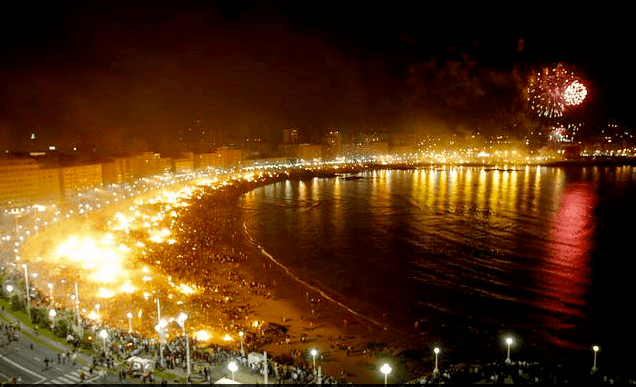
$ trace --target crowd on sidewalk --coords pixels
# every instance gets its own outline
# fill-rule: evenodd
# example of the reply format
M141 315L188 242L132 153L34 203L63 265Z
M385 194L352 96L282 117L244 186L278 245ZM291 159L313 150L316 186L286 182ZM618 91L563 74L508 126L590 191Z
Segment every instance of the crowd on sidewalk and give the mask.
M405 384L457 384L461 385L468 384L567 384L581 385L600 384L609 384L613 385L636 384L636 380L615 375L608 375L595 369L590 369L590 372L584 373L566 369L558 365L546 364L537 362L517 361L508 362L493 362L481 365L461 366L455 366L427 374L410 381Z

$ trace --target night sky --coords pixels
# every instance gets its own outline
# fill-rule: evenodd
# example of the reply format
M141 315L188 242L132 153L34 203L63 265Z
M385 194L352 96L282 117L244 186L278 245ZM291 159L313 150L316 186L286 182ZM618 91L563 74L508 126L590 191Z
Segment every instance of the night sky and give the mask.
M283 127L297 126L314 142L326 127L391 131L440 132L476 127L486 130L527 122L519 118L523 103L520 91L529 73L562 61L589 87L588 100L568 114L568 118L603 122L611 118L632 126L631 104L633 41L627 9L547 8L529 3L536 11L515 7L485 9L456 4L446 7L435 6L389 5L283 2L261 5L240 2L239 6L202 2L156 2L121 5L23 5L3 15L0 43L3 51L0 75L4 87L0 108L1 146L26 142L33 131L42 141L59 141L80 137L83 141L102 143L112 147L140 148L173 138L199 118L208 131L220 134L220 141L239 141L242 135L259 134L267 141L280 141Z

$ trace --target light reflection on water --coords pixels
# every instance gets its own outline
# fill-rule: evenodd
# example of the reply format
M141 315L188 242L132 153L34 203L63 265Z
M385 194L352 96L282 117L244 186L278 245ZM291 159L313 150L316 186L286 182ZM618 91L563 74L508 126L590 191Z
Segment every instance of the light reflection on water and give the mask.
M602 192L617 192L636 185L635 168L628 167L603 170L599 167L565 169L528 166L504 171L459 167L405 171L371 171L360 174L360 180L316 179L305 182L284 182L250 192L242 200L250 233L271 253L295 271L313 278L323 289L344 299L355 309L371 316L393 315L392 324L405 331L412 330L414 320L431 324L446 321L445 328L431 328L430 336L451 334L467 339L476 328L495 337L503 328L522 332L536 348L587 348L591 340L589 308L593 247L604 244L595 241L598 218L595 212L599 203L607 199ZM603 184L611 186L612 191L599 190ZM470 331L466 326L466 319L470 319Z
M537 269L537 290L544 298L535 298L541 308L559 317L546 317L545 325L548 329L548 340L559 346L582 349L580 343L569 342L560 338L558 333L577 328L569 317L576 317L585 318L585 314L579 309L587 304L586 294L590 285L590 271L591 249L594 230L594 211L597 198L593 188L593 183L588 182L570 183L561 196L560 207L551 220L551 234L548 253Z

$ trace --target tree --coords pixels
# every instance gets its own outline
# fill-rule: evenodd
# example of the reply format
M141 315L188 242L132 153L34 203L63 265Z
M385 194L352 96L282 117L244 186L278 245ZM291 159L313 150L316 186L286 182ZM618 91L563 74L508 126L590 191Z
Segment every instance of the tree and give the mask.
M11 311L25 311L25 305L20 296L16 294L14 294L11 298Z
M53 332L56 336L64 338L69 332L69 323L67 319L57 319L53 331Z
M48 324L48 319L47 312L46 308L32 308L31 313L31 319L34 324L38 324L42 326L47 326Z

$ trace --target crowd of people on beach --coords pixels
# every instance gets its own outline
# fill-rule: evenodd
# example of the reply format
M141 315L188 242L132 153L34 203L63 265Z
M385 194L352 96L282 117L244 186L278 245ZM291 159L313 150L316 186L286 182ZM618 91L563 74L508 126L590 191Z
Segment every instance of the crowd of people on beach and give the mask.
M236 248L240 241L239 231L235 225L240 214L234 203L240 193L247 188L237 184L224 187L213 195L204 196L187 207L182 207L178 218L169 220L168 226L173 233L174 243L148 244L146 254L138 258L141 262L158 267L162 272L169 273L173 281L181 281L196 285L199 292L188 299L190 318L195 321L202 321L226 331L238 331L245 328L240 326L241 319L255 307L246 299L246 295L272 296L263 284L248 280L240 275L237 264L245 261L246 257L243 251Z

